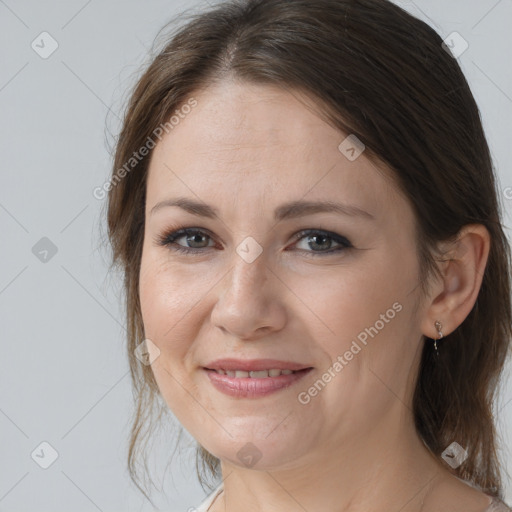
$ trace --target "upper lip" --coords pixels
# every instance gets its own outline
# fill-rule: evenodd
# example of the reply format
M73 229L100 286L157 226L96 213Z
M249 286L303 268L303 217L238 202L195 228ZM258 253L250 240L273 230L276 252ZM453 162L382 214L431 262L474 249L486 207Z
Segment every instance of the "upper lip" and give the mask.
M211 362L204 367L206 368L216 370L222 369L226 370L257 371L274 369L289 370L296 371L312 367L310 366L294 362L271 359L245 359L245 360L230 358L222 358Z

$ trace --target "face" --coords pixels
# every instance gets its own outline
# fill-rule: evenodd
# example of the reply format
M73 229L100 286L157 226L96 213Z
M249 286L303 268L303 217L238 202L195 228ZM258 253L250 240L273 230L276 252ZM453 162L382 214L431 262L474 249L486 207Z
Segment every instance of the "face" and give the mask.
M324 456L370 434L378 426L391 425L407 412L421 347L420 310L414 310L418 299L418 261L414 243L413 210L386 174L378 171L363 152L351 151L350 139L338 148L347 136L325 123L298 95L270 86L226 82L194 94L197 104L155 147L149 167L145 216L145 234L140 274L140 296L145 335L161 351L151 367L163 398L184 427L207 450L224 461L243 466L252 454L253 468L279 468ZM272 358L254 370L279 369L289 362L307 370L274 377L263 373L224 375L207 370L220 358L237 358L240 371L244 362ZM340 204L337 210L299 206L304 202ZM181 206L163 203L181 201Z

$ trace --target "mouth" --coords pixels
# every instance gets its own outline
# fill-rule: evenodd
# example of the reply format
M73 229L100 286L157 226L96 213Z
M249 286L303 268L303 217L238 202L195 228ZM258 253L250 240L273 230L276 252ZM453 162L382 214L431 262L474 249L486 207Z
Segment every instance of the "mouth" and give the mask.
M204 368L206 371L215 372L220 375L226 375L229 377L238 379L243 378L259 379L272 377L273 378L278 377L282 375L288 375L295 374L308 371L312 369L311 367L299 370L281 369L256 370L252 371L236 370L212 369L208 368Z
M269 376L278 376L276 372L289 370L293 372L303 370L312 367L309 365L295 362L273 359L247 359L221 358L210 362L204 366L205 369L228 372L247 372L247 373L264 371L273 373ZM246 377L246 375L239 375L242 377Z
M261 398L293 386L301 380L314 369L310 367L294 370L287 368L275 368L252 370L213 368L209 368L203 367L202 369L208 378L209 382L219 391L231 397L238 398Z

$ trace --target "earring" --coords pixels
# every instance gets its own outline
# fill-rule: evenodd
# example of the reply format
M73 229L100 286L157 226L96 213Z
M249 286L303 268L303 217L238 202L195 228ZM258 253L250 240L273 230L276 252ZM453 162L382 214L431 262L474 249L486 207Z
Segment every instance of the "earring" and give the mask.
M443 335L441 330L442 326L442 325L439 321L435 321L435 326L438 332L439 337L438 338L434 340L434 347L436 351L437 356L439 356L439 353L437 345L437 340L443 338Z

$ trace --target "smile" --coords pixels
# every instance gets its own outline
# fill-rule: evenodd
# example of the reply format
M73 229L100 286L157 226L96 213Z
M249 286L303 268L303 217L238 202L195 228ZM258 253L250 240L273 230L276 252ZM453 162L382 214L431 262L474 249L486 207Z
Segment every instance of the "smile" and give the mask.
M281 370L277 369L253 371L233 370L216 370L203 368L211 384L219 391L229 396L239 398L260 398L290 387L295 384L307 375L314 368L308 368L294 371L289 369Z

